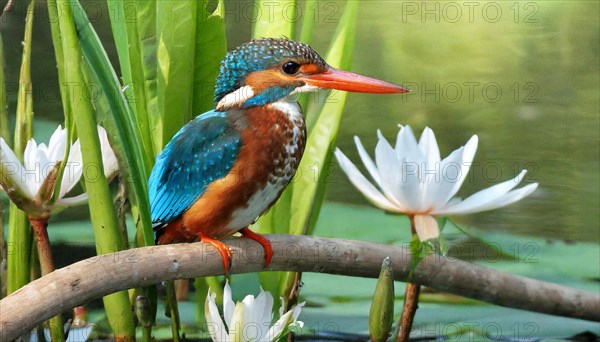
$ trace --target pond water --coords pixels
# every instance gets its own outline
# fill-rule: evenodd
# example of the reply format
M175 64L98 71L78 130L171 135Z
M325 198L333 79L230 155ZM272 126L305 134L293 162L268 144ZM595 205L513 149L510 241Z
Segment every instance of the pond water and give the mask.
M525 182L540 182L540 187L532 196L507 208L461 218L460 222L481 228L553 238L599 242L600 172L599 44L600 32L598 17L599 3L593 1L505 2L445 2L369 1L361 4L352 71L406 85L414 92L401 96L349 94L337 145L355 162L359 160L351 137L359 135L368 150L373 151L378 128L391 140L395 139L398 124L410 124L418 135L426 125L435 130L443 155L461 146L475 133L481 139L471 175L459 193L465 196L477 190L510 178L523 168L530 170ZM35 99L36 118L61 121L60 103L55 82L53 52L42 2L35 25L32 75L37 89ZM4 37L9 100L14 108L22 32L22 16L17 13L3 18L0 26ZM324 53L343 10L344 2L327 1L319 3L312 10L318 14L313 46ZM252 19L244 2L229 2L226 8L230 48L249 39ZM368 204L338 169L330 177L328 199L334 201ZM92 16L100 35L106 39L109 52L113 59L106 8ZM86 2L102 9L105 2Z
M459 194L465 196L485 187L513 177L523 168L530 170L525 182L540 182L538 190L528 198L507 208L461 218L461 222L481 228L570 240L599 241L600 175L600 94L598 2L580 1L517 2L476 2L472 3L452 2L368 1L362 4L355 50L353 71L404 84L414 91L404 96L349 94L337 145L354 161L360 162L351 136L359 135L368 151L373 152L377 141L376 130L380 128L388 139L395 141L398 124L409 124L418 135L426 125L436 131L442 154L446 155L463 144L475 133L480 137L480 143L471 174ZM331 200L358 203L367 203L340 172L334 172L327 197Z

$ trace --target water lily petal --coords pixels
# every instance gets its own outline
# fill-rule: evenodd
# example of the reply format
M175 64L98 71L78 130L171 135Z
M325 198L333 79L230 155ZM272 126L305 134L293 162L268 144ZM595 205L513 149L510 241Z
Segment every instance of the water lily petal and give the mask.
M426 127L421 135L418 145L421 152L425 157L426 162L429 169L434 167L437 162L438 164L441 160L440 153L437 141L433 130L428 127Z
M408 161L418 163L423 160L423 155L420 150L415 136L410 126L407 125L400 128L397 138L395 149L396 155L398 160L406 159Z
M409 125L402 127L398 135L395 152L396 157L398 161L397 165L399 176L399 182L391 190L397 200L408 210L412 212L423 210L425 206L423 189L427 185L421 179L422 169L425 165L425 157L421 152L411 127Z
M335 155L341 168L346 174L353 185L372 203L376 206L388 211L401 212L403 208L400 208L391 202L384 196L365 178L351 161L345 156L341 150L337 149L336 148Z
M429 215L414 215L415 229L420 241L424 241L435 238L439 237L439 227L436 219Z
M458 191L466 179L477 149L478 143L478 137L474 134L464 146L454 151L440 163L438 182L432 183L428 183L430 187L428 187L427 199L433 209L434 212L443 207Z
M23 160L24 160L23 167L24 165L23 181L28 188L30 193L34 195L38 192L39 186L42 182L39 179L38 173L39 167L36 167L37 162L38 158L38 146L35 139L30 139L27 143L24 153Z
M360 157L365 167L373 179L378 185L380 187L382 187L380 175L374 162L366 151L359 138L359 137L355 136L354 139Z
M76 196L64 198L59 198L55 203L56 205L61 206L67 207L68 206L74 206L81 205L87 203L89 197L87 193L83 193L81 194Z
M441 177L440 167L441 161L440 153L437 141L433 130L428 127L426 127L421 135L418 145L421 152L424 156L425 161L421 166L419 177L421 183L422 209L429 209L433 206L432 201L433 195L438 189Z
M62 176L59 198L61 198L67 194L79 181L82 175L83 171L83 166L80 143L79 140L76 140L69 150L69 155L63 171L63 178Z
M229 341L229 336L226 329L224 324L219 314L218 308L215 301L216 295L215 293L210 294L210 288L205 302L205 315L209 332L213 340L214 341L218 342L222 341L227 342Z
M245 335L245 340L250 341L261 341L265 340L268 329L271 324L272 318L273 297L269 292L265 292L262 288L260 294L255 298L252 296L247 296L248 300L245 304L247 304L244 309L245 310L244 321L245 326L244 331ZM247 314L247 311L251 311L251 314Z
M256 303L256 298L252 295L247 295L242 301L241 303L243 307L243 316L242 314L243 329L241 330L244 335L243 341L253 341L259 338L261 334L260 331L261 327L258 324L258 315Z
M443 206L447 201L448 194L452 192L459 177L458 173L460 169L460 164L463 159L463 154L464 148L462 147L455 150L440 162L431 174L426 178L427 184L425 191L425 201L434 209ZM450 172L455 170L457 172Z
M404 212L413 207L414 203L413 204L414 199L408 197L402 192L403 180L402 168L405 167L404 160L398 161L396 153L379 131L378 132L379 140L375 149L375 159L381 179L381 189L389 201L393 203L395 207L397 207L400 212Z
M48 160L55 162L63 159L66 147L67 139L67 133L66 129L62 129L62 125L59 125L52 135L48 144L48 150L47 152L48 156Z
M64 168L63 178L61 182L60 197L65 196L80 180L84 168L79 140L76 140L69 151L68 161ZM100 140L103 165L103 171L105 175L109 180L117 174L118 170L118 164L116 156L109 143L106 131L100 126L98 126L99 142ZM66 138L66 129L65 131L65 140Z
M487 210L491 210L506 206L516 202L526 197L535 191L539 185L538 183L530 183L523 187L518 189L513 190L493 202L488 204L485 208L479 208L478 212L479 211Z
M275 341L279 339L284 331L286 331L289 326L295 322L299 315L301 310L305 303L304 302L292 308L292 309L281 316L272 326L267 333L265 337L265 341ZM303 327L303 322L298 325Z
M502 196L490 202L483 204L479 206L474 206L466 210L466 209L461 211L460 214L467 214L471 213L487 211L495 209L509 205L518 201L526 197L532 193L538 187L538 183L532 183L518 189L513 190Z
M231 329L231 323L236 304L233 302L232 297L232 293L230 285L228 283L228 279L224 287L223 300L223 311L225 323L226 323L228 328Z
M243 302L240 302L236 304L232 317L230 326L228 326L229 340L233 342L246 342L245 338L244 333L246 322L244 319L244 308L245 306Z
M253 309L256 313L257 320L256 321L259 325L261 329L261 333L266 331L266 329L270 324L272 320L272 310L274 301L273 297L270 292L265 292L261 287L259 295L255 298L255 306Z
M306 303L307 302L302 302L292 308L293 316L295 322L298 318L301 312L302 307L304 307ZM302 323L301 321L300 323Z
M434 212L433 214L446 215L471 213L491 209L485 209L490 207L497 208L494 202L501 200L503 196L519 184L525 175L527 170L524 170L514 178L480 191L470 196L461 202L451 206L446 206Z
M0 162L2 165L3 179L5 176L9 184L2 184L2 186L13 187L18 187L19 191L30 199L32 199L35 193L31 192L29 186L24 182L25 178L25 171L22 164L8 145L3 138L0 138Z
M401 166L402 178L399 192L402 193L406 201L408 209L414 212L419 212L424 210L427 206L425 189L427 185L425 181L427 164L426 160L427 156L421 151L410 125L403 126L398 136L396 151L397 156L404 155L405 159L401 159ZM400 148L403 152L399 152Z
M106 131L102 126L98 126L98 132L101 145L102 158L104 167L104 173L107 179L112 179L117 173L119 169L117 159L115 154L109 142Z

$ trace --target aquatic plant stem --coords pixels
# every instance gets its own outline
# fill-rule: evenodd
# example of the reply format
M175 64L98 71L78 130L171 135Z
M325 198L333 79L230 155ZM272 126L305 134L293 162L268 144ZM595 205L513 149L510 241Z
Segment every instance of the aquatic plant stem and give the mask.
M395 341L404 342L409 340L410 333L412 326L415 314L418 307L418 299L420 291L420 285L412 283L407 283L405 291L405 295L404 304L399 326L399 333Z
M144 326L143 328L142 326L142 341L147 342L151 342L152 340L152 327L148 327Z
M37 249L40 263L42 277L43 276L50 273L54 270L54 265L53 258L51 253L49 240L47 232L48 218L38 218L28 217L28 219L33 228L35 235Z
M40 266L42 277L54 271L54 263L47 231L48 221L48 217L36 218L30 216L28 219L33 228ZM50 334L52 341L64 341L63 324L61 315L59 314L49 319Z
M175 285L174 281L168 281L166 285L167 303L167 312L171 319L172 337L173 342L179 342L180 322L177 300L176 295Z
M408 282L406 285L404 303L403 308L398 327L396 339L397 342L405 342L409 340L410 333L416 311L418 307L418 299L420 291L420 285ZM414 215L409 215L409 219L411 224L411 234L416 236L416 230L414 218Z

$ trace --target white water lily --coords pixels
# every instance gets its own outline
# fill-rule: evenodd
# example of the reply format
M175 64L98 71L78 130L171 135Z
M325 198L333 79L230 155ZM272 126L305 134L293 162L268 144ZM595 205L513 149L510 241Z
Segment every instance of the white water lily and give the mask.
M82 204L86 202L89 196L85 193L71 197L65 197L79 181L84 171L79 140L71 146L61 179L58 199L54 203L52 199L54 193L59 163L64 157L67 141L67 131L59 125L52 135L48 144L37 144L34 139L29 140L24 152L23 165L13 151L9 148L4 139L0 138L0 185L15 203L30 216L47 216L54 211L67 206ZM103 161L103 172L108 179L112 178L118 170L117 159L108 141L106 131L98 125L98 132L101 146ZM92 175L97 171L87 167L85 171Z
M236 341L243 342L276 341L292 328L303 328L303 322L297 320L304 303L295 306L289 311L283 314L283 306L279 310L280 318L272 325L273 316L272 309L274 301L271 294L262 290L256 298L251 295L246 296L242 302L233 303L231 289L227 281L224 289L223 302L223 308L224 322L221 318L215 300L216 294L208 292L205 304L205 315L210 333L213 341L224 341L229 342Z
M495 209L511 204L531 194L537 187L539 183L532 183L518 189L513 190L524 178L526 170L521 171L515 178L480 191L463 200L454 197L466 178L477 149L478 138L475 134L464 146L452 152L449 156L442 160L434 132L429 128L425 128L418 143L409 125L403 126L398 134L395 148L393 148L378 130L379 139L375 151L375 161L368 155L359 138L355 136L355 142L360 156L365 167L375 182L375 187L340 150L336 148L335 155L342 169L356 188L374 205L387 211L406 214L414 218L414 226L420 240L425 241L439 236L439 228L434 216L467 214Z

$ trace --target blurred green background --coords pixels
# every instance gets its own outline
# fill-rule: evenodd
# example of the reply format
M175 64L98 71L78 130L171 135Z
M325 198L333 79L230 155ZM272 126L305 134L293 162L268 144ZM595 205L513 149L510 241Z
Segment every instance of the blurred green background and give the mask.
M444 156L465 143L472 134L479 134L480 144L470 176L460 193L465 196L481 188L514 177L521 168L529 169L526 182L538 181L541 186L532 196L508 208L460 218L460 222L484 229L559 239L600 242L600 136L599 3L595 1L463 2L368 1L361 4L352 71L407 85L414 92L400 96L349 95L337 144L355 163L359 160L351 137L358 134L369 151L373 151L376 143L376 130L380 128L388 139L395 140L398 124L410 124L418 135L426 125L435 130ZM36 120L61 121L62 114L45 2L37 2L33 39L32 72ZM13 12L5 14L0 22L6 56L7 97L13 114L16 100L25 7L17 5ZM301 1L297 9L300 19L309 11L316 11L315 50L324 52L346 3L338 1L320 1L312 8L306 8ZM229 49L249 40L251 24L257 19L252 1L227 1L226 18ZM117 66L110 30L108 10L104 1L82 1L84 6ZM335 167L328 188L328 200L364 205L368 204ZM49 129L37 129L37 136L49 135ZM314 176L314 170L301 170L303 176ZM66 218L73 211L67 211L61 217Z

